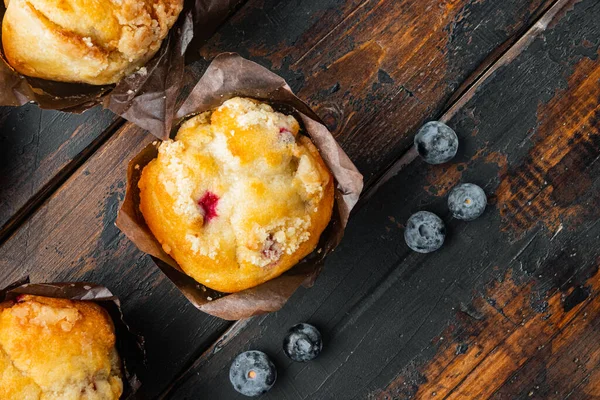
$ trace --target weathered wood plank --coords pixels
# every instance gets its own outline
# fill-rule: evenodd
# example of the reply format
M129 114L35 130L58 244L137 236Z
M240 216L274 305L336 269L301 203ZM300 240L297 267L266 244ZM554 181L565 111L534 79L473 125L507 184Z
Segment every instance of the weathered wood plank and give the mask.
M30 104L18 108L10 107L0 107L0 201L0 238L8 231L11 224L21 222L17 215L27 216L28 210L26 204L39 196L44 197L40 193L63 171L68 174L74 169L68 167L107 130L117 121L116 116L108 111L95 108L81 115L77 115L41 109L34 105Z
M597 337L600 319L600 300L597 295L599 287L597 277L591 278L586 284L587 295L580 298L570 307L565 299L575 298L580 288L576 288L564 294L559 291L548 297L542 314L531 301L531 296L536 294L535 283L524 284L516 282L508 277L505 281L496 283L485 291L484 295L475 301L473 306L478 314L477 320L463 314L436 339L443 340L436 356L421 369L409 367L409 371L405 371L383 390L377 391L374 397L378 399L412 397L417 398L445 398L449 399L478 398L509 399L522 398L545 399L563 399L575 391L578 386L600 362L600 343ZM590 397L577 395L573 398L585 399ZM595 293L591 299L588 293Z
M241 351L253 348L268 352L280 371L279 381L265 398L283 399L318 398L479 398L520 398L531 394L540 398L592 398L600 395L592 376L598 376L598 283L600 219L600 125L599 120L600 56L600 3L594 0L560 1L560 11L544 26L538 26L500 61L447 116L462 140L457 162L444 166L429 166L416 159L397 177L388 182L352 219L346 238L313 289L299 291L281 312L253 320L216 352L204 354L165 397L171 399L190 399L199 393L214 399L237 398L227 379L230 362ZM446 220L450 235L443 250L426 256L410 252L402 240L403 223L413 211L422 209L434 211ZM306 321L317 325L324 335L325 350L318 360L305 364L290 363L281 350L281 341L289 325ZM450 219L445 203L448 190L458 182L475 182L492 195L490 209L477 221L467 223ZM545 358L543 348L555 350Z
M598 295L598 278L592 278L586 287L576 287L567 295L561 299L556 315L567 314L577 312L576 317L559 332L553 325L554 335L550 341L535 348L535 354L513 373L491 397L495 399L504 399L513 396L527 397L535 399L564 399L570 395L574 398L585 398L592 395L599 396L599 391L586 393L577 387L589 376L592 371L600 366L600 340L598 336L600 329L600 299ZM579 301L589 296L589 290L594 292L594 298L583 300L590 303L581 308L578 304L570 310L569 298ZM550 304L557 301L561 294L557 294L549 300Z
M107 285L123 298L127 318L146 336L150 358L144 393L151 398L203 351L228 324L197 312L150 263L148 258L139 253L113 226L119 201L123 194L126 162L151 138L127 124L69 178L15 234L8 239L0 250L0 282L7 282L29 272L33 281L54 280L91 280ZM495 37L494 45L468 47L451 47L453 56L438 65L424 66L421 58L414 57L396 67L390 62L388 73L377 72L377 81L356 87L357 96L374 99L369 106L348 100L349 109L365 128L353 131L337 128L344 147L358 139L366 146L370 138L377 140L370 150L372 154L382 153L379 140L384 136L393 141L397 134L396 129L409 132L408 124L417 123L402 119L394 120L394 130L386 129L375 135L375 127L381 127L390 121L372 121L369 116L376 108L400 110L396 104L383 106L381 100L386 94L403 93L405 89L389 81L386 76L397 74L396 68L411 69L418 75L421 70L428 79L438 79L450 75L456 78L456 86L487 57L496 44L505 42L520 31L547 2L531 0L525 8L522 1L511 0L500 7L493 0L483 0L475 11L464 11L461 17L447 17L435 9L434 13L446 27L445 36L459 29L462 40L470 36L491 35ZM379 18L372 20L365 15L359 18L357 12L344 8L342 19L354 23L352 31L360 32L387 26L380 32L374 33L373 40L391 35L401 43L403 36L399 31L409 29L409 24L396 24L394 19L381 19L381 10L377 11ZM262 28L281 11L280 7L288 7L287 2L280 1L277 8L266 8L256 16L246 10L246 18L253 18L246 29L246 33L270 36L273 32ZM316 2L296 3L301 14L319 9L335 14L342 1ZM443 107L443 103L455 86L441 90L441 96L428 98L428 112L422 111L420 119L425 119ZM327 94L320 94L321 88L331 83L325 79L322 87L315 83L324 77L315 76L310 87L298 87L303 95L315 103L318 98L326 99ZM330 14L325 13L315 20L298 19L299 26L307 33L319 26L329 26ZM422 9L412 7L413 1L401 1L407 8L389 9L408 21L414 21ZM385 162L378 158L370 161L358 154L353 154L373 171L385 168ZM339 70L340 80L347 79L347 74L361 74L363 66L357 62L346 64L353 71ZM224 33L210 48L214 49L217 42L224 51L238 44L236 36L231 36L226 45ZM469 2L462 0L445 6L453 13L467 8ZM500 16L506 20L521 21L507 28L490 21ZM392 159L397 156L397 147L389 146L385 151L385 157ZM422 42L423 49L437 46L439 41ZM294 85L293 72L281 71ZM290 40L296 40L295 31L289 31ZM387 7L398 2L379 2ZM330 69L329 78L333 79L335 69ZM250 10L259 3L254 2L248 6ZM355 296L362 296L365 292L358 291ZM351 54L354 50L351 45L347 50ZM337 56L328 62L335 64ZM369 8L376 6L368 1Z
M327 0L316 2L293 2L282 0L251 0L213 39L202 51L205 56L210 57L225 49L237 51L272 68L286 78L294 90L311 104L336 135L341 144L365 176L367 184L410 145L412 132L425 121L439 116L456 90L470 81L469 76L489 66L489 55L513 42L554 1L443 1L431 0L419 1Z

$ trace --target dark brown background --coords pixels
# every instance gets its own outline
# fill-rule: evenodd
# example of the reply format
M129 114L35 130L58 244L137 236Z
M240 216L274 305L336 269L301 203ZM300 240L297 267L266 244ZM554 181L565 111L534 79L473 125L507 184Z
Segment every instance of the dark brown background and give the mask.
M596 0L305 0L247 0L201 51L207 60L222 51L235 51L278 72L320 115L365 176L367 189L340 248L331 256L314 289L300 289L280 312L232 324L197 312L144 254L139 253L112 224L124 193L126 162L152 139L147 133L97 108L79 116L39 110L35 105L0 109L0 286L29 273L33 281L91 280L106 285L122 299L127 320L147 337L149 360L143 391L147 398L188 399L239 399L227 381L228 368L235 354L251 348L266 351L280 370L278 383L265 398L290 399L413 398L600 399L600 285L597 274L600 257L600 121L600 3ZM462 145L455 161L445 166L427 166L410 152L413 134L424 121L441 118L458 132ZM410 252L402 240L403 224L411 213L422 209L434 211L446 221L450 233L445 248L429 256ZM319 360L306 364L291 363L281 351L281 340L288 327L303 320L317 325L324 335L325 349ZM483 217L471 224L451 219L445 205L447 191L459 181L481 184L492 201ZM185 76L191 84L207 64L200 61Z

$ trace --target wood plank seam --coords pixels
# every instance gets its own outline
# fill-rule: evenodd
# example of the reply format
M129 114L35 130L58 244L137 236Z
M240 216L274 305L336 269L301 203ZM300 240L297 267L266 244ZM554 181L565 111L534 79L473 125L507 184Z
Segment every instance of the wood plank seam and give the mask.
M162 393L158 396L158 400L163 400L168 396L172 389L176 387L186 376L186 372L203 364L208 362L214 354L215 354L232 339L236 336L237 333L245 328L252 319L253 318L247 318L249 319L240 320L231 324L227 329L216 341L200 354L194 362L172 381Z
M18 228L26 222L28 218L36 212L69 178L74 173L105 144L108 139L120 129L126 122L123 118L118 118L104 131L60 170L50 181L43 186L0 228L0 246L2 246Z
M510 337L512 333L502 339L499 343L480 359L478 363L474 365L471 369L447 394L444 398L448 398L455 393L466 380L470 377L471 373L477 369L486 359L490 354L494 354L496 350L502 347ZM575 313L565 322L565 326L556 331L543 345L545 346L552 342L557 337L561 334L561 332L567 328L568 324L582 314L587 306L592 302L592 298L588 298L585 302L579 305L580 309ZM504 383L508 382L512 378L517 375L526 364L524 361L523 364L505 379ZM492 396L501 389L502 385L500 385L492 394ZM493 307L496 311L499 314L506 318L506 316ZM551 294L556 295L558 291ZM513 322L508 319L511 323Z
M0 246L2 246L11 235L52 196L68 179L73 174L91 157L115 134L127 124L134 125L120 117L116 117L116 119L85 148L68 162L51 180L44 185L17 211L8 219L4 225L0 227ZM217 27L216 32L230 20L234 14L235 14L244 7L249 0L241 0L234 11ZM51 123L61 115L57 113L50 122ZM40 125L39 129L44 130Z
M491 74L508 61L522 48L526 46L534 37L545 29L553 18L563 9L570 4L572 0L556 0L547 6L532 25L520 32L524 32L520 37L515 35L499 47L505 50L491 55L483 62L482 67L476 69L473 76L466 79L465 82L472 82L460 86L450 100L448 105L437 120L448 122L463 105L470 100L477 89ZM412 146L388 167L384 169L380 176L374 179L372 183L365 188L359 202L353 211L357 212L376 193L378 189L390 179L398 174L404 167L412 162L418 155L415 148Z
M331 29L329 30L327 34L320 39L290 66L293 67L297 65L303 61L310 53L322 43L330 36L341 26L353 16L361 9L366 6L369 0L364 0L358 5L346 16L340 21Z
M492 68L495 63L503 57L506 52L510 50L520 39L526 35L528 31L534 27L538 21L550 11L560 0L556 0L549 3L537 10L532 20L536 21L530 26L525 26L518 31L513 37L506 41L487 57L478 68L473 71L472 75L467 78L457 89L455 93L448 101L448 106L444 113L464 95L475 84L477 80L485 74L488 70ZM510 39L516 39L514 41Z
M555 0L538 12L538 16L533 23L503 43L500 47L503 51L495 52L486 58L482 64L483 67L479 67L458 88L440 117L440 121L448 121L456 112L457 104L464 104L476 90L502 63L515 47L520 49L523 45L522 41L526 36L538 34L540 23L547 24L570 0ZM411 163L418 155L415 149L412 145L406 152L402 153L394 163L383 170L379 178L374 179L372 184L365 188L359 202L353 211L355 214L382 185L402 170L403 167ZM230 340L254 318L239 321L230 326L204 353L187 368L182 371L160 396L159 399L166 399L175 386L183 380L189 371L202 364L212 353L217 348L219 343L225 343ZM353 12L362 6L359 5Z

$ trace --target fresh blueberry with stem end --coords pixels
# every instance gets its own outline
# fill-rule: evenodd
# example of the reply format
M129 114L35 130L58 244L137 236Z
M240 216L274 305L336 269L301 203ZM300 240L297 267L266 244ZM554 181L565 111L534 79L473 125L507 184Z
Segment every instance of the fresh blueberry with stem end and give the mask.
M487 198L484 191L477 185L469 183L461 184L451 190L448 200L448 206L453 216L458 219L469 221L476 219L483 214L487 205Z
M414 138L414 143L419 154L428 164L442 164L448 162L456 156L458 149L459 142L455 131L445 124L438 121L431 121L422 126Z
M425 211L421 211L412 215L407 222L404 234L405 241L410 248L415 251L421 253L429 253L437 250L443 245L445 238L445 226L442 220L436 215L430 212Z
M258 396L265 393L271 389L275 382L277 377L277 372L274 365L265 353L254 350L241 353L237 356L230 367L229 378L235 390L243 395L250 397Z
M309 361L314 359L321 353L323 345L320 332L312 325L305 323L300 323L290 328L283 342L283 349L287 356L294 361L301 362Z

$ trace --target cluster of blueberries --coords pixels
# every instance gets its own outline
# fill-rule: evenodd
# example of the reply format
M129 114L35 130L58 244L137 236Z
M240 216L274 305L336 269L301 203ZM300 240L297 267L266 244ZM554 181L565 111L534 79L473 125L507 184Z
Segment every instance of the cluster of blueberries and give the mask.
M448 162L454 158L458 149L458 138L455 132L443 122L433 121L425 124L419 131L414 139L416 150L426 163L437 165ZM407 222L404 234L405 241L412 250L421 253L428 253L438 250L444 243L446 231L443 220L433 213L426 211L421 211L412 215ZM484 191L477 185L469 183L464 183L453 188L448 197L448 206L454 218L469 221L474 220L483 214L487 205L487 198Z
M264 352L251 350L239 354L232 363L229 375L230 381L236 391L246 396L252 397L264 394L272 388L277 378L277 371L274 364ZM443 164L455 158L458 148L458 138L455 131L440 121L432 121L424 125L415 136L414 143L419 154L428 164ZM441 218L431 212L421 211L412 215L407 222L404 235L407 245L416 252L429 253L439 249L445 240L445 226ZM297 362L305 362L315 359L321 352L323 344L320 332L313 325L301 323L292 327L283 340L283 350L290 359ZM482 215L487 205L487 199L484 192L479 186L469 183L457 185L451 192L448 199L449 209L455 218L468 221L473 220Z
M237 392L249 397L254 397L265 393L273 387L277 377L277 371L274 364L264 352L254 350L250 350L242 353L237 356L231 365L229 375L230 381ZM298 362L305 362L315 359L321 352L323 346L320 332L312 325L305 323L301 323L290 328L283 341L283 349L286 355L292 360Z

